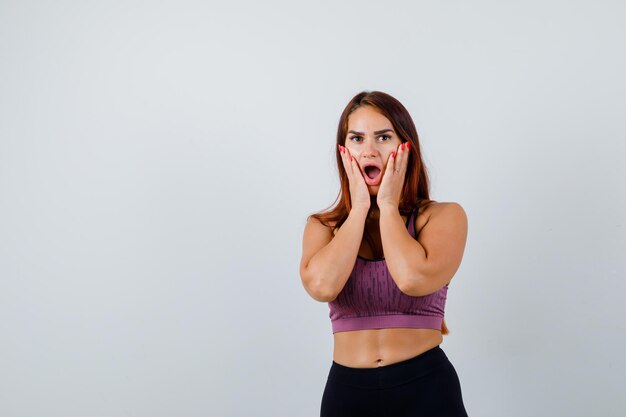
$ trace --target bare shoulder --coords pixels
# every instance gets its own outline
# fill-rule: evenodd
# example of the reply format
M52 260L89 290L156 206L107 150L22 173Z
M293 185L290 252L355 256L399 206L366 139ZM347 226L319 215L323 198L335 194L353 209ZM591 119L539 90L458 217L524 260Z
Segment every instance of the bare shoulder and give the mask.
M448 215L461 215L465 216L465 211L459 203L455 202L437 202L435 201L425 207L423 211L421 209L419 214L425 214L427 217L433 214L440 214L445 212Z
M331 234L332 227L335 223L329 223L330 227L323 224L320 220L313 216L309 216L307 219L304 231L305 233L313 231L316 232L325 232Z
M458 202L432 202L422 209L420 208L418 219L415 225L417 234L423 229L423 227L430 223L431 228L435 224L441 224L441 223L458 230L461 234L465 234L467 230L467 216L463 207Z

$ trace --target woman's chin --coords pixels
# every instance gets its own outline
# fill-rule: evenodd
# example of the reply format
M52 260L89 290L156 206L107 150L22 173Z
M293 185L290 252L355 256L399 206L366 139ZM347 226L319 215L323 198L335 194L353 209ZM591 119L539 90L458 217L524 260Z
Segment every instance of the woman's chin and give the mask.
M376 196L379 190L380 185L368 185L368 190L371 196Z

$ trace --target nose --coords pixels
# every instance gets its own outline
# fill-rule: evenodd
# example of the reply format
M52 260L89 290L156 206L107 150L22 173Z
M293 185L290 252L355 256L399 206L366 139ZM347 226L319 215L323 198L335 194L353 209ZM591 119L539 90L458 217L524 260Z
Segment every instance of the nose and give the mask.
M378 150L377 146L374 141L366 141L363 145L362 156L367 158L372 157L374 157L378 154Z

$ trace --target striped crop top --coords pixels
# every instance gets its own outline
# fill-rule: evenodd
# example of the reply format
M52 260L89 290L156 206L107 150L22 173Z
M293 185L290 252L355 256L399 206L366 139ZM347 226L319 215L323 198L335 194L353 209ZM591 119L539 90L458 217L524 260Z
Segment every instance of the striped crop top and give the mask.
M430 328L440 330L444 314L448 284L433 293L424 296L414 297L401 292L390 274L384 259L369 260L358 256L353 269L344 287L335 300L328 302L333 333L345 331L388 328ZM409 214L406 222L410 235L416 239L414 222L418 207Z

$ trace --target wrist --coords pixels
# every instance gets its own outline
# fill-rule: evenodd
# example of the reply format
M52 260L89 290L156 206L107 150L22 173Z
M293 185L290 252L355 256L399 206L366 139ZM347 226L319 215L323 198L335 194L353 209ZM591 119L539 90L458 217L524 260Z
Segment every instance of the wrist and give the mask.
M365 206L353 206L348 214L352 216L363 217L363 218L367 217L369 211L369 207Z
M391 214L399 214L399 209L397 205L391 204L382 204L384 205L379 205L379 210L381 217L382 215Z

